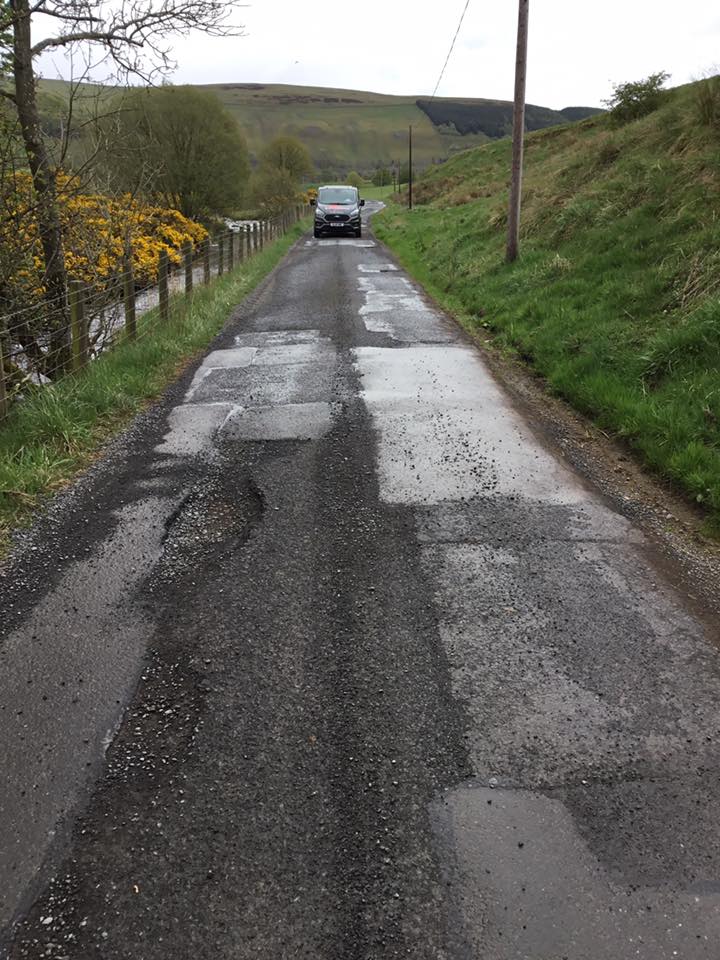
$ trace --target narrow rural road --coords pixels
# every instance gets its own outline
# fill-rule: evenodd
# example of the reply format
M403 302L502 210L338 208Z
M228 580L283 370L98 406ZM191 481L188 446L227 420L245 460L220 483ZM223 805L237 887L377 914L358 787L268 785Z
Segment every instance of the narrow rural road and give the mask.
M460 331L433 308L369 233L364 239L304 240L236 315L201 365L168 393L28 537L25 551L2 579L0 861L0 918L7 957L124 960L558 960L717 959L720 941L720 658L716 633L672 587L644 536L565 466L512 407Z

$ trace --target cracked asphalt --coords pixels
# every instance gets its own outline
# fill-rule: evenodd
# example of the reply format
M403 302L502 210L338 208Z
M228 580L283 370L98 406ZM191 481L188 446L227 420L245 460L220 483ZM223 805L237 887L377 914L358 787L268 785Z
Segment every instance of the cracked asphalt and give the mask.
M659 563L648 535L601 497L514 407L459 329L432 306L367 229L363 239L302 240L262 286L236 310L212 348L23 538L2 577L0 857L0 953L9 959L280 960L534 960L715 959L720 941L720 662L717 625L674 585L671 566Z

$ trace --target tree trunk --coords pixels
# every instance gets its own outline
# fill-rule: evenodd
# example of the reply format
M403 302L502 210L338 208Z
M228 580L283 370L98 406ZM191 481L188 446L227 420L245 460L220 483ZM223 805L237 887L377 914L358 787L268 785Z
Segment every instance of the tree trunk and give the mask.
M13 20L15 97L18 116L37 202L37 219L45 266L44 281L50 337L50 347L44 371L50 377L58 376L68 368L70 361L70 331L66 273L62 229L58 211L56 173L52 165L42 132L37 104L36 86L31 49L31 20L29 0L12 0L11 5L15 15Z

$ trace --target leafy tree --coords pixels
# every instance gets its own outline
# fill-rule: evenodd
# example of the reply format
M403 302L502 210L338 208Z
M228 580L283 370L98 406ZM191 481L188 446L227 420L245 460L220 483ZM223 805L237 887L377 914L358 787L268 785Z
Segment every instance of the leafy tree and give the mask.
M398 179L398 183L401 184L409 183L409 166L406 162L405 164L401 165L399 169Z
M612 122L616 125L622 125L644 116L656 110L661 104L665 93L664 86L670 75L666 72L662 71L653 74L643 80L614 85L612 97L605 101L605 105L609 108Z
M251 196L255 205L267 214L274 215L298 200L301 182L312 173L313 167L308 151L300 141L291 136L278 136L261 151L259 168L253 176L251 184Z
M119 135L110 161L118 164L123 189L132 189L136 186L139 164L146 170L147 187L145 191L166 206L179 210L186 217L201 219L223 214L241 204L249 176L249 165L246 144L235 121L212 92L190 87L164 86L132 92L119 115Z
M57 191L58 173L46 141L39 114L36 62L43 55L53 51L68 53L80 47L85 58L99 51L99 58L115 65L119 78L133 74L144 76L171 67L166 44L168 36L198 30L213 35L227 36L239 32L226 21L236 4L222 0L116 0L112 4L99 0L80 0L70 3L63 0L0 0L0 62L6 69L11 55L12 89L0 88L0 96L11 102L16 110L28 165L32 177L38 227L44 264L44 283L50 315L55 317L53 347L67 358L68 307L63 227L59 213ZM32 27L36 18L55 27L57 31L37 39Z
M382 187L388 185L392 182L392 175L390 170L386 167L378 167L373 176L372 181L375 186Z
M280 170L287 174L295 184L299 184L313 172L313 165L306 147L296 138L289 136L278 136L269 143L261 153L260 158L260 166L264 169L271 169Z
M287 170L265 166L260 168L251 176L250 187L250 196L255 207L267 216L275 216L298 201L299 195L298 183Z
M358 188L362 187L366 181L360 174L355 171L352 171L347 175L346 180L347 184Z

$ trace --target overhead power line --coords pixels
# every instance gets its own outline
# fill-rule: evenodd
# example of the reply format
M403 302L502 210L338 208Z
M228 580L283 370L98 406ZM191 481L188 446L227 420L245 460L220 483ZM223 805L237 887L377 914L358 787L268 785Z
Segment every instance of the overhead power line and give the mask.
M430 100L432 101L435 97L446 70L451 57L470 3L470 0L466 0L464 8L462 13L454 36L444 64Z

